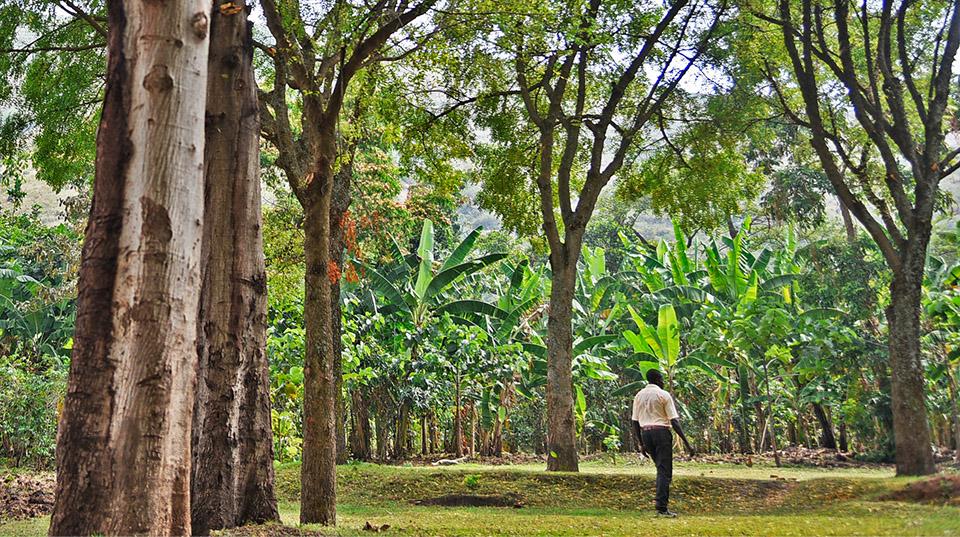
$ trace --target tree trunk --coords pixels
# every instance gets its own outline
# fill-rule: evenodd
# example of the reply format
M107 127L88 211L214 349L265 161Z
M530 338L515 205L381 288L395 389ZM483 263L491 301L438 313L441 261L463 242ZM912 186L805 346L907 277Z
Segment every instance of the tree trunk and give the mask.
M839 446L838 444L839 451L845 453L849 451L847 429L846 425L845 420L841 419L839 427Z
M380 463L385 463L388 457L389 437L389 423L392 421L385 409L385 405L381 404L377 406L376 420L375 423L377 439L377 458Z
M469 454L472 458L476 453L477 425L478 418L475 403L471 400L470 407L470 412L471 430L469 448Z
M811 403L814 414L821 428L822 433L820 440L820 448L837 449L837 444L832 425L823 407L818 403Z
M547 450L547 471L578 471L578 458L573 403L572 358L572 303L575 290L577 260L579 256L579 242L569 238L562 251L551 254L552 282L548 322L547 414L548 419Z
M334 363L333 368L336 380L335 394L336 400L336 426L337 464L343 464L347 462L348 455L345 428L346 415L342 387L342 316L340 294L340 280L338 276L330 282L330 301L332 329L331 342ZM332 195L329 218L330 234L330 259L337 267L338 273L342 272L343 260L345 248L345 220L351 200L350 191L353 168L352 155L343 163L337 173L332 186Z
M305 217L305 254L306 262L304 319L306 330L306 353L304 375L303 463L301 469L302 492L300 522L335 525L336 469L337 442L336 435L336 390L335 359L332 348L331 285L332 276L329 267L329 220L331 199L328 182L332 179L329 165L321 161L314 173L313 181L321 181L321 189L326 191L304 203Z
M628 400L629 402L620 406L619 418L620 440L620 449L621 453L632 453L637 451L636 446L637 441L635 435L632 424L632 395ZM619 385L622 386L629 382L624 371L621 371L619 375Z
M350 436L351 452L354 459L368 462L371 458L371 427L369 413L369 409L365 398L359 387L351 392L351 400L352 404Z
M924 375L920 352L920 324L919 320L921 285L926 246L925 240L923 246L913 245L919 251L904 256L902 268L895 272L890 288L891 303L887 310L889 333L889 355L891 370L891 396L893 416L897 475L925 475L936 471L930 440L930 433L925 402L925 390ZM915 237L915 243L922 237Z
M455 398L454 427L453 432L454 455L458 458L463 456L463 434L462 411L462 389L461 385L462 381L460 374L458 370L456 377Z
M114 0L107 3L110 32L105 98L98 135L94 197L86 231L79 277L76 325L67 391L58 434L56 499L49 535L133 534L190 535L190 440L197 361L196 345L203 211L204 108L206 99L209 5L206 0L171 0L164 3Z
M857 242L857 235L853 220L848 208L839 197L837 199L848 243L855 246Z
M429 452L429 448L428 444L431 443L427 437L429 433L427 427L427 413L425 412L420 415L420 455L427 455Z
M953 437L954 461L960 463L960 406L958 384L956 375L952 370L949 359L947 357L946 369L949 386L949 398L951 411L950 413Z
M274 491L273 448L271 425L269 369L266 354L266 279L261 230L258 106L252 64L252 38L245 10L235 14L218 9L217 1L212 12L207 101L205 155L205 205L203 237L203 261L197 348L199 357L198 382L194 408L191 494L192 530L195 535L207 535L212 530L279 519Z
M404 399L400 404L397 414L394 442L394 459L401 461L406 459L409 453L408 448L408 438L410 430L410 406L408 401Z

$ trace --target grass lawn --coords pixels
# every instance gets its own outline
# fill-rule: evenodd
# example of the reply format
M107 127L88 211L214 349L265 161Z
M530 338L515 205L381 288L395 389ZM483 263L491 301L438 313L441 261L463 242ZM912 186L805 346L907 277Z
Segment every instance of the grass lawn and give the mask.
M607 462L584 463L580 474L547 474L539 464L498 467L470 465L442 468L367 465L346 465L339 469L338 528L308 527L304 530L321 530L325 535L366 536L373 534L362 529L365 524L391 526L380 535L439 536L500 536L767 535L790 536L827 535L960 535L960 507L879 501L880 495L908 484L911 479L895 478L887 469L846 469L776 468L760 465L748 467L731 464L677 463L670 506L682 515L675 520L658 519L653 516L653 466L632 460L613 465ZM298 526L299 466L278 466L277 479L281 516L285 525ZM490 496L502 495L519 500L523 508L421 506L413 503L450 494ZM0 524L0 536L29 536L45 534L48 517Z

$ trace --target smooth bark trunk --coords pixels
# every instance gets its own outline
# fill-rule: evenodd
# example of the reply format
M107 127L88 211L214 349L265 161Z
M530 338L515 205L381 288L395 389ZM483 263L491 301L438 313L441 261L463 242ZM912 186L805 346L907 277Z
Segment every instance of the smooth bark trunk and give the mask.
M105 100L98 133L93 203L86 231L79 277L76 325L67 392L58 433L56 498L49 535L133 534L190 535L190 473L191 431L197 362L196 345L203 210L204 113L207 75L209 4L206 0L171 0L164 3L114 0L106 3L110 30Z
M269 370L266 354L266 278L261 229L262 220L259 175L259 128L256 87L253 71L252 26L247 20L247 9L237 12L221 9L217 0L212 14L207 99L205 157L205 198L202 281L197 346L199 358L198 383L194 408L191 495L193 534L204 535L213 530L279 519L274 491L273 448L271 424Z

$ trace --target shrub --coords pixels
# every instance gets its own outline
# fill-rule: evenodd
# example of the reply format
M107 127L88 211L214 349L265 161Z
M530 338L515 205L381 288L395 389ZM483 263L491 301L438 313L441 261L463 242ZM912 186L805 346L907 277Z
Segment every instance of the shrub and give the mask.
M53 468L57 421L61 403L65 392L65 375L52 370L46 373L35 373L17 365L17 360L10 358L0 358L0 460L9 465L18 467Z

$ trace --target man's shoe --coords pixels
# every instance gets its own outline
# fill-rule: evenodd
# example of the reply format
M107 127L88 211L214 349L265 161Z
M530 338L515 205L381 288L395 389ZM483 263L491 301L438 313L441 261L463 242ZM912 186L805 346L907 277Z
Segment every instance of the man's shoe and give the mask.
M660 511L658 510L656 514L657 517L668 518L676 518L677 516L678 515L674 512L667 510Z

